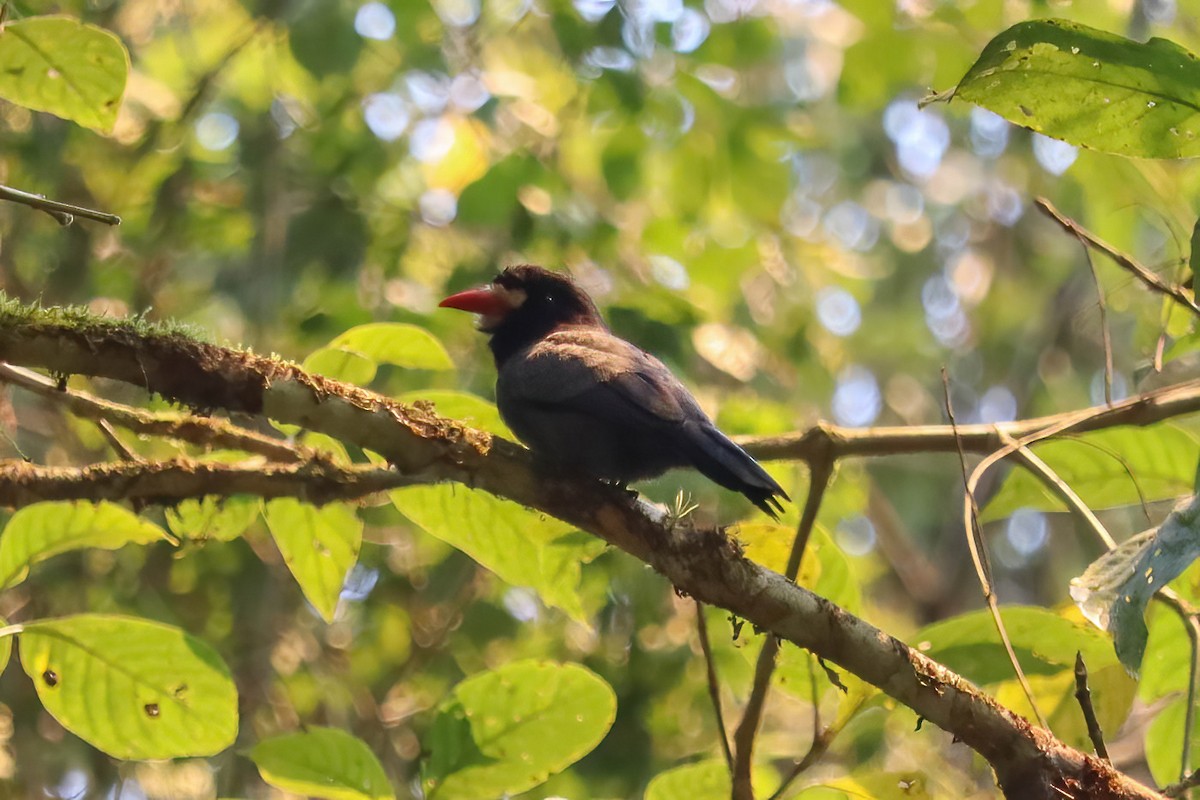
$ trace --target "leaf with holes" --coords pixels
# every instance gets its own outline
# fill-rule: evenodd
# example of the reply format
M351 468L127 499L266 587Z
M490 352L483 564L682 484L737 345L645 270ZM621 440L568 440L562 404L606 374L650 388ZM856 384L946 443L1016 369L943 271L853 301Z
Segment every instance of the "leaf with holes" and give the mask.
M1162 423L1142 428L1118 427L1065 439L1044 442L1033 446L1033 451L1092 508L1107 508L1176 498L1192 492L1200 445L1193 433L1173 423ZM985 522L1007 517L1019 508L1030 507L1042 510L1063 510L1063 502L1025 469L1014 469L1005 479L1000 489L984 508L981 518Z
M430 756L423 773L426 796L432 800L483 800L520 793L536 786L590 752L605 737L615 718L617 700L611 687L600 677L579 665L529 661L514 662L462 681L442 705L426 744Z
M453 369L454 365L441 342L432 334L419 326L402 323L373 323L355 327L341 334L328 344L328 348L349 350L377 363L387 363L407 368L437 370Z
M1112 633L1116 654L1129 670L1136 671L1140 668L1148 637L1148 630L1144 618L1146 605L1154 593L1178 576L1200 556L1200 498L1193 497L1175 509L1159 527L1136 536L1095 560L1082 575L1071 582L1070 594L1082 611L1094 624Z
M269 529L288 567L304 594L325 620L331 622L347 575L356 561L361 543L363 526L352 508L345 504L330 504L319 508L290 498L271 500L265 507L265 518Z
M954 97L978 104L1021 126L1071 143L1109 153L1146 158L1182 158L1200 155L1200 64L1195 55L1171 41L1156 39L1141 43L1069 21L1051 19L1021 22L998 35L989 43L954 91Z
M284 791L300 795L333 800L381 800L395 796L381 764L365 742L340 729L315 727L304 732L279 736L261 742L250 751L250 758L258 768L265 782Z
M48 112L90 128L106 132L113 129L129 71L129 56L122 42L110 32L65 16L40 16L6 23L0 27L0 97L35 110Z
M233 744L238 730L237 693L228 669L211 647L177 628L132 617L87 614L26 624L20 635L20 660L47 711L67 729L109 755L124 759L159 759L216 754Z
M91 503L80 502L48 502L31 505L17 511L9 521L0 537L0 587L8 588L21 582L27 575L30 566L58 554L72 550L87 548L117 549L129 543L145 544L167 538L166 533L159 527L138 517L129 510L110 502Z

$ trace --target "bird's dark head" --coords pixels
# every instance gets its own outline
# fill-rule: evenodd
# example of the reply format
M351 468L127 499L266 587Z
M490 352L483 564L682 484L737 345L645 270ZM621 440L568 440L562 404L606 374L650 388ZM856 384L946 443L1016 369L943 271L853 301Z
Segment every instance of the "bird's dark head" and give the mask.
M604 327L604 323L593 301L569 276L531 265L508 267L487 286L455 294L441 301L439 306L469 311L480 315L479 328L493 337L490 343L498 365L517 352L563 326L578 325L596 325Z

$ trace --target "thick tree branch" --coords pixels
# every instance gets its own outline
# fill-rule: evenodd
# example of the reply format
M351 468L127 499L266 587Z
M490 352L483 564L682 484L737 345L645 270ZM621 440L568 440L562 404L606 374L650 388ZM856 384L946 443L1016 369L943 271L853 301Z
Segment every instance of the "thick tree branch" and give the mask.
M454 481L477 487L559 518L592 533L652 566L682 591L699 600L725 608L767 632L805 648L878 687L987 758L1008 796L1033 799L1065 797L1149 798L1159 796L1100 760L1068 747L996 703L959 676L837 606L745 558L738 544L719 529L663 524L661 513L618 490L598 483L556 480L537 473L523 448L439 417L427 408L404 405L364 390L309 375L292 364L196 342L178 333L135 324L72 317L0 306L0 359L64 374L79 373L126 381L193 407L259 414L319 431L384 455L395 466L399 479L414 482ZM147 497L164 500L170 481L144 489ZM1145 415L1158 408L1155 400L1138 413Z

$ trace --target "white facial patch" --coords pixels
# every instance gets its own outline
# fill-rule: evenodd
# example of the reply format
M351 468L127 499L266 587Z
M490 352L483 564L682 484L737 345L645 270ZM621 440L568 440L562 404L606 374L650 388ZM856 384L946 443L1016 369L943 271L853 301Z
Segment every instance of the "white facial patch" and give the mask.
M499 284L493 283L490 290L507 309L501 313L480 315L477 322L477 328L482 331L489 332L495 329L511 311L521 306L527 300L527 293L522 289L505 287Z
M511 311L521 306L527 300L527 294L523 289L517 288L508 288L498 284L492 284L492 290Z

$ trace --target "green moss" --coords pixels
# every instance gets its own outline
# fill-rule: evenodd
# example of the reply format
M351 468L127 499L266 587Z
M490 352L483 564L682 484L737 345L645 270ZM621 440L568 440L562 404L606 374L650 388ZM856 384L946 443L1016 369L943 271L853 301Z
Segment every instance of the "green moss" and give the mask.
M0 325L34 325L67 328L84 335L108 335L124 333L141 338L152 337L181 338L199 342L211 343L211 338L206 330L196 326L172 320L154 321L147 318L146 312L130 317L114 317L96 314L82 306L59 306L45 307L38 303L28 304L8 297L0 291Z

